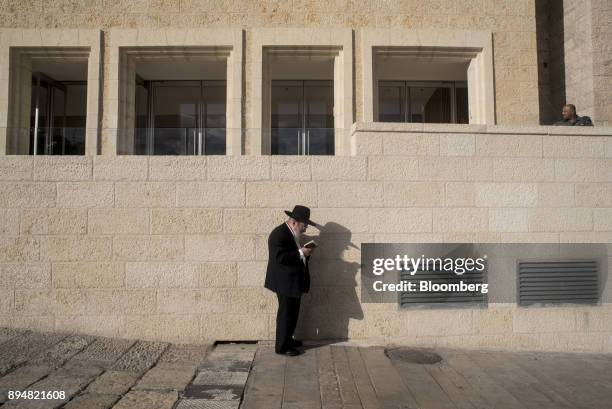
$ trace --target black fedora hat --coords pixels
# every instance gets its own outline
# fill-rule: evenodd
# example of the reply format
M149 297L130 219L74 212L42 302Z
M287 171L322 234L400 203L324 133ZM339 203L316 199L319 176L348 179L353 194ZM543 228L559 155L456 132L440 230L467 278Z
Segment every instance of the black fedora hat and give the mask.
M292 212L285 210L285 213L290 217L300 222L304 222L312 226L316 226L316 224L310 220L310 210L308 207L300 205L295 205Z

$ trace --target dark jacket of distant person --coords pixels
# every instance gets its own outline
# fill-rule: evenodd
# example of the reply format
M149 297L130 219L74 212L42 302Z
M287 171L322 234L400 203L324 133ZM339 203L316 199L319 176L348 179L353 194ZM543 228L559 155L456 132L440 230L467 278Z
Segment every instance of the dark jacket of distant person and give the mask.
M554 125L561 126L594 126L590 117L588 116L576 116L575 118L571 119L562 119L555 123Z
M553 124L559 126L593 126L593 122L589 116L578 116L576 113L576 107L572 104L567 104L563 106L562 113L562 118L558 121Z

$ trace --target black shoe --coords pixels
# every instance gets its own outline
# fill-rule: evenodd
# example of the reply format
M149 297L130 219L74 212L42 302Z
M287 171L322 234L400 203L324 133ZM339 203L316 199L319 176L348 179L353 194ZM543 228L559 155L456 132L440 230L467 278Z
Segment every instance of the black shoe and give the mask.
M302 354L300 353L303 353L296 349L291 347L285 351L279 352L275 352L278 354L290 356L296 356Z
M294 347L301 347L303 346L303 342L301 340L291 339L291 346Z

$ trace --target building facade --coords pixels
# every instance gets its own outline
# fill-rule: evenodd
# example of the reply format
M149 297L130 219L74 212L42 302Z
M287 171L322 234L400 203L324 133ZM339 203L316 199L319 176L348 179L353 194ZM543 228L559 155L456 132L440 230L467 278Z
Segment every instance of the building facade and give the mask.
M179 341L270 339L274 333L275 298L263 288L268 232L285 219L283 211L298 203L310 206L320 230L310 231L323 244L312 265L313 289L306 297L299 330L305 338L343 338L417 344L522 349L612 351L612 283L600 279L597 303L523 308L512 302L492 304L483 309L460 308L404 310L393 304L367 304L359 302L359 244L370 242L439 242L612 243L612 52L612 8L606 0L563 1L509 0L369 1L52 1L4 1L0 7L0 325ZM594 119L595 129L551 127L566 100Z

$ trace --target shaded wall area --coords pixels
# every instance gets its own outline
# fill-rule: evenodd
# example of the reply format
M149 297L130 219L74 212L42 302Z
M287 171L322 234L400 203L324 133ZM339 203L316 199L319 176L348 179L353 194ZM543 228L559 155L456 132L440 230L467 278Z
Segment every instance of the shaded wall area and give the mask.
M563 7L550 0L536 0L537 51L538 55L538 91L540 111L540 124L545 125L554 123L560 116L561 107L565 102L565 55Z
M612 126L612 2L608 0L592 0L593 32L592 30L593 48L593 74L595 101L595 109L594 113L597 125L606 126Z
M536 0L536 14L538 61L538 77L540 116L540 124L549 124L559 119L562 106L566 102L576 105L578 114L591 116L596 126L610 126L612 120L612 45L612 3L606 0L574 0L568 1Z

